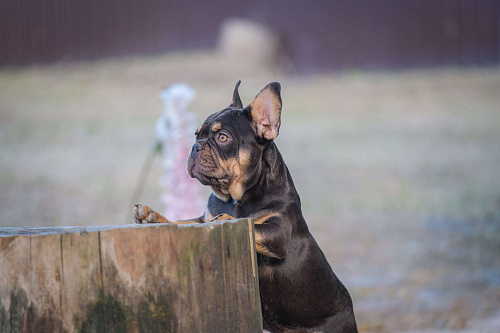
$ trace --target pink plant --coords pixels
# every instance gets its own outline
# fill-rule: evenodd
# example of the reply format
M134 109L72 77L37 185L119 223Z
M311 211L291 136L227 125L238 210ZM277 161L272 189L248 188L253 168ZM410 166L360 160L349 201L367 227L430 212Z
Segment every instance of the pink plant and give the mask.
M186 160L194 140L194 133L198 125L197 117L189 110L189 106L195 95L194 90L185 84L175 84L161 91L159 95L164 104L163 112L156 124L156 135L161 147L162 165L164 176L160 179L160 183L164 189L162 200L165 206L164 215L171 220L188 219L194 216L199 216L203 213L204 205L201 194L201 186L198 181L189 176L186 169Z

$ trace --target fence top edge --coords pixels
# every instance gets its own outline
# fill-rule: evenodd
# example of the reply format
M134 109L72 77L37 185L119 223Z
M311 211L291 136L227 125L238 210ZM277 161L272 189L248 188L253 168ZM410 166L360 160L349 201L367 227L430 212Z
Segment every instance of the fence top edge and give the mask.
M87 233L111 230L131 229L152 228L175 228L173 229L182 228L212 228L215 226L227 223L237 223L241 221L248 221L247 217L238 219L204 223L198 223L177 225L175 224L128 224L106 225L78 226L45 227L0 227L0 238L16 236L32 236L56 234Z

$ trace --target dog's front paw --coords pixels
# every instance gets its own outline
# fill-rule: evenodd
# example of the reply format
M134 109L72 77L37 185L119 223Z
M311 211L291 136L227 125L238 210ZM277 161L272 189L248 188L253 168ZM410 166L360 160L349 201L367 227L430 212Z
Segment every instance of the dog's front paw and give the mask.
M235 218L229 215L224 213L225 214L220 214L214 217L210 220L210 222L221 221L230 220Z
M170 221L160 214L149 207L141 204L136 204L133 209L133 216L135 223L139 224L150 223L170 223Z

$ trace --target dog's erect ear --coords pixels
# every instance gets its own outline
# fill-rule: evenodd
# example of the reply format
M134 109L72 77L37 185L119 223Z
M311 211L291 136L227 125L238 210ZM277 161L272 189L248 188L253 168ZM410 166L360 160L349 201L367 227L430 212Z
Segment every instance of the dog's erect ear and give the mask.
M232 101L229 107L233 107L242 109L243 107L239 94L238 89L241 82L241 80L237 80L239 81L237 82L234 89Z
M281 116L282 104L280 92L281 92L281 86L279 82L272 82L265 86L257 95L253 101L245 110L250 116L252 122L252 126L257 136L269 140L275 139L278 135L281 122Z

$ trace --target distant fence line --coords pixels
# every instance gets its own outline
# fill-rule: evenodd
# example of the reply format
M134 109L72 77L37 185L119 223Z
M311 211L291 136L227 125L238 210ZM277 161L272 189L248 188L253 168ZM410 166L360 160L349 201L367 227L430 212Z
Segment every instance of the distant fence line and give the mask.
M193 0L13 0L0 1L0 67L127 55L150 54L174 50L207 49L215 46L220 25L225 19L236 16L255 20L275 28L282 35L285 54L300 72L311 72L329 69L358 68L395 68L479 64L498 64L500 57L500 0L377 0L346 0L312 1L282 0L266 1L220 0L216 2Z

